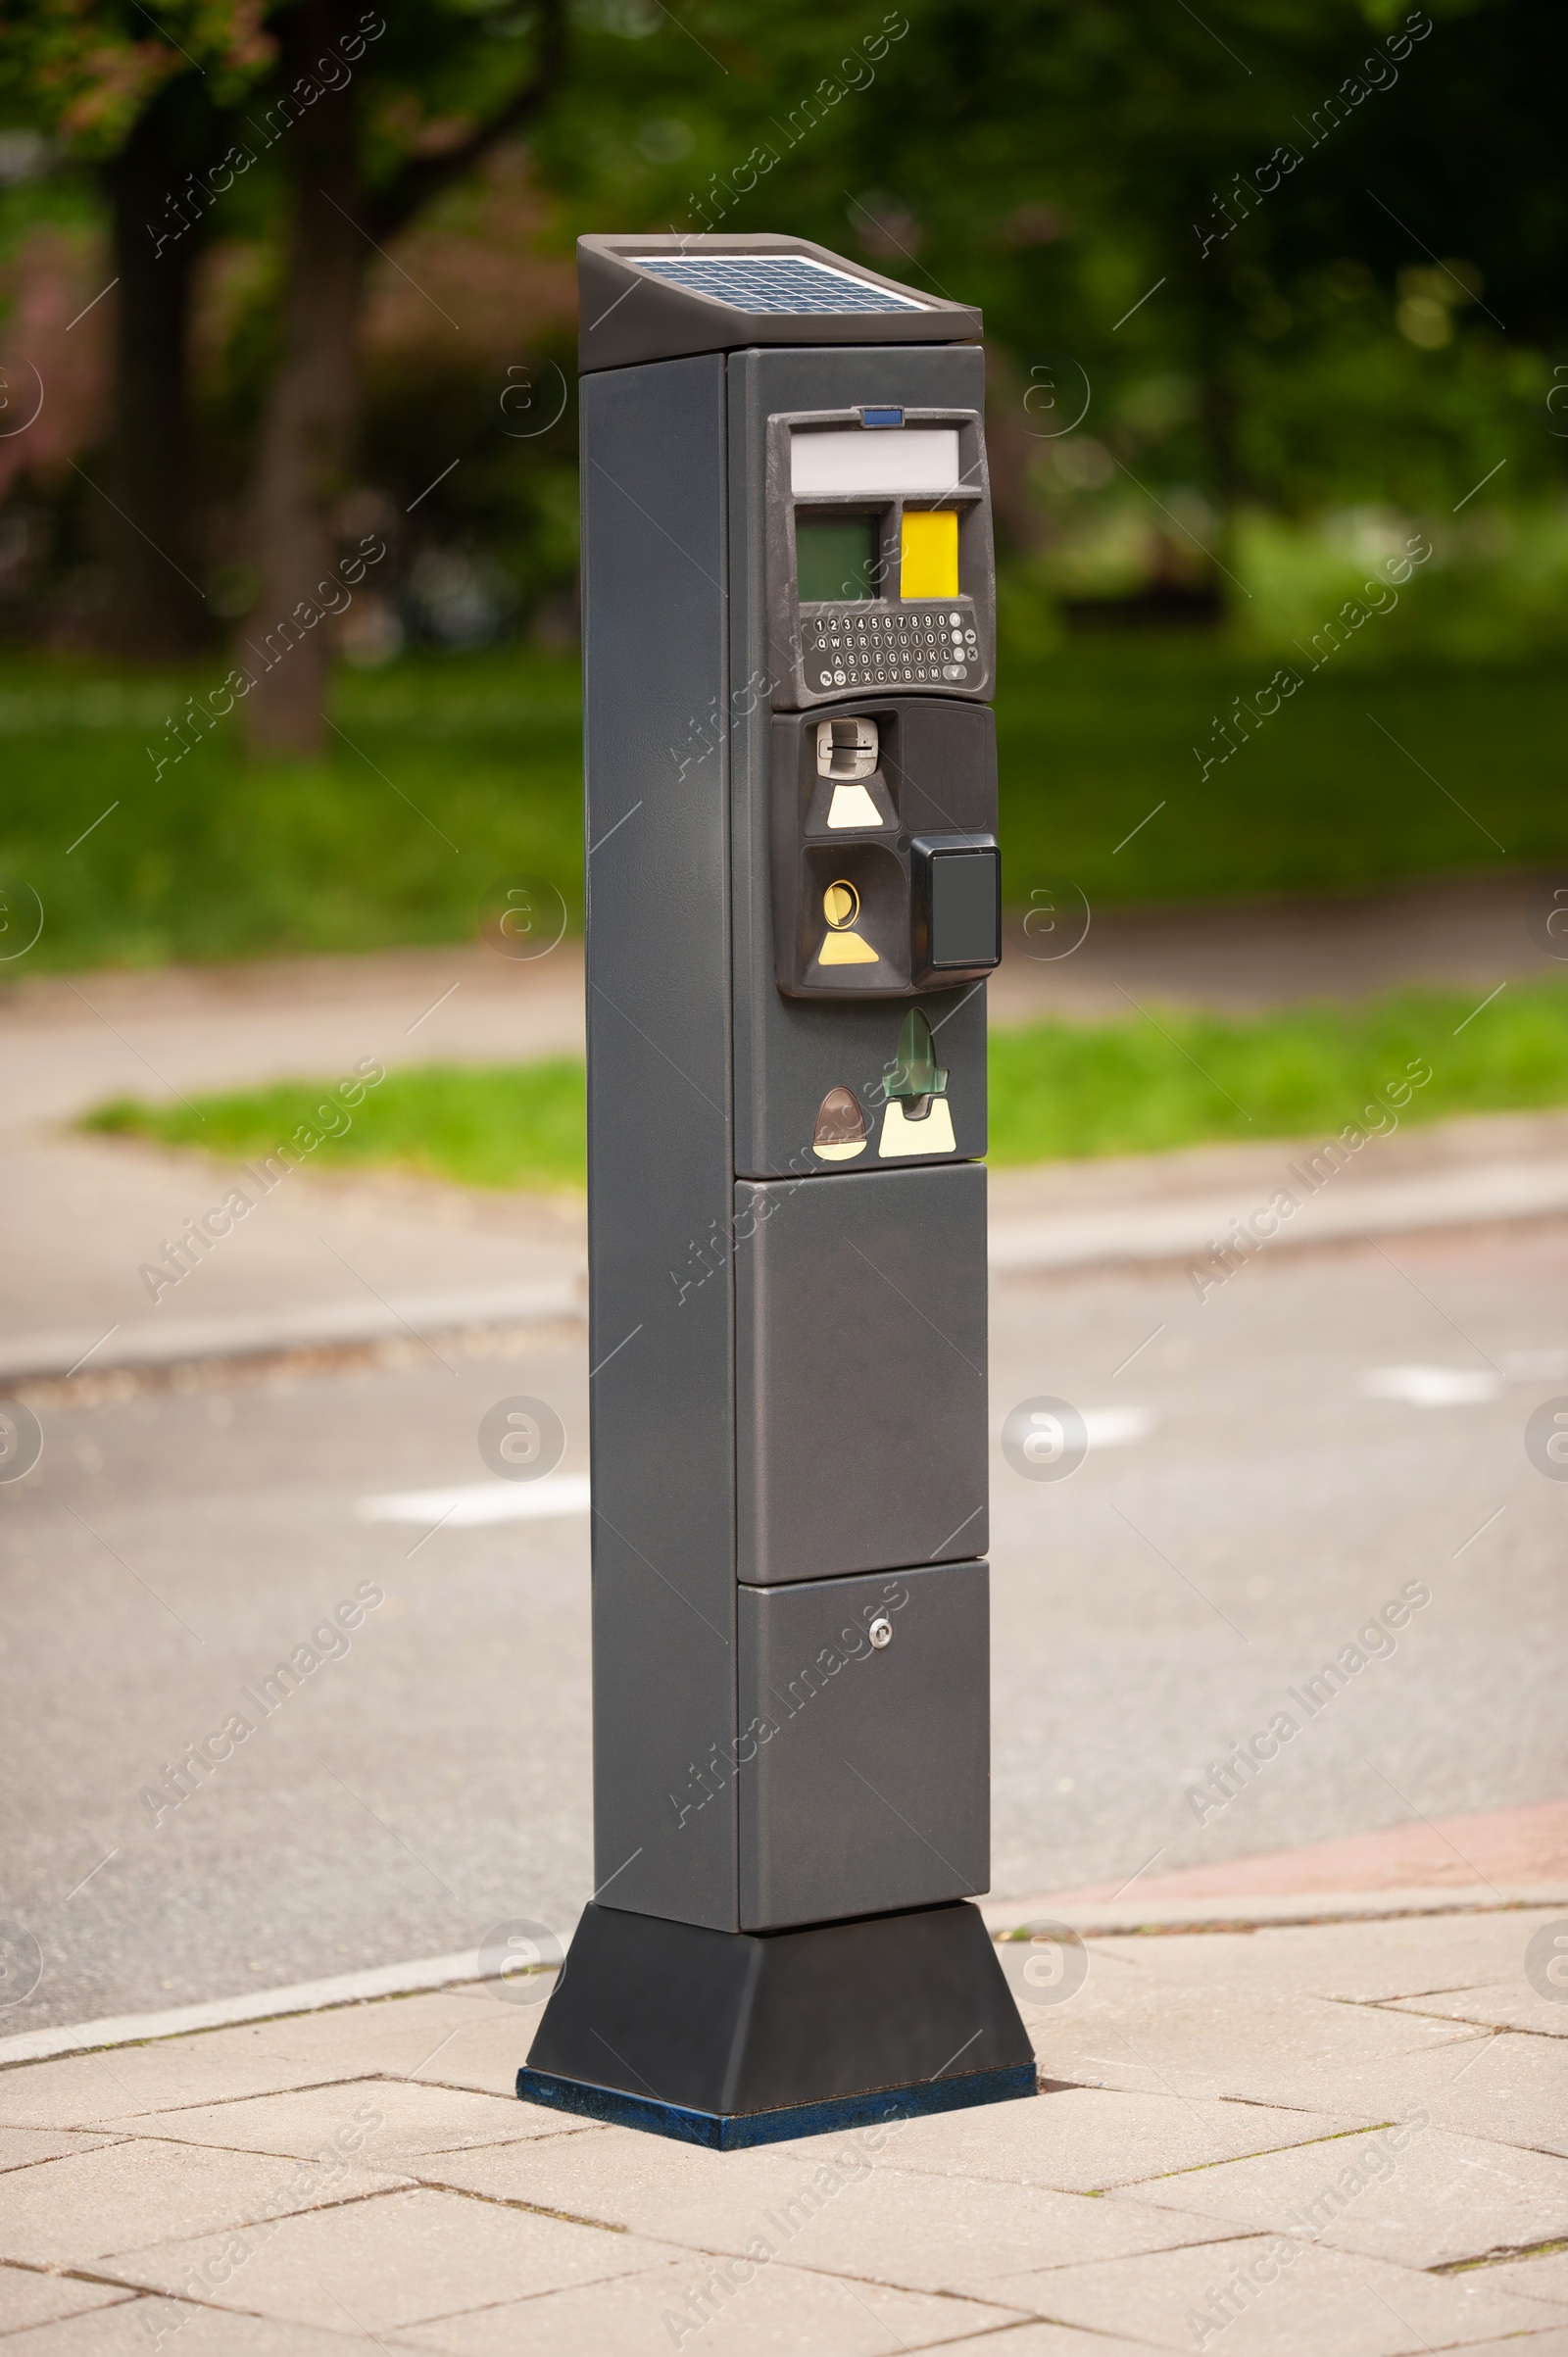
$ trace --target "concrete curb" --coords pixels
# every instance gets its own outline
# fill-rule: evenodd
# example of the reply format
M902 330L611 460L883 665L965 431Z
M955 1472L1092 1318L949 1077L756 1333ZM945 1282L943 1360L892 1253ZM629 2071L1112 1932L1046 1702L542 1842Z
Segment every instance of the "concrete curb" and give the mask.
M995 1939L1036 1923L1075 1930L1081 1938L1219 1933L1315 1925L1568 1907L1568 1886L1496 1891L1477 1886L1443 1890L1399 1890L1138 1904L1130 1900L1083 1903L1054 1897L982 1902L980 1912ZM388 1999L492 1983L498 1978L473 1949L145 2014L111 2017L16 2034L0 2040L0 2069L72 2055ZM557 1930L564 1950L574 1933L575 1921Z
M420 1339L490 1326L541 1326L586 1318L586 1267L555 1280L476 1292L296 1305L267 1314L188 1319L111 1330L95 1344L89 1334L59 1332L0 1338L0 1383L60 1379L79 1369L94 1373L268 1356L291 1350L364 1345L407 1335Z
M97 1373L262 1357L286 1351L370 1344L408 1334L421 1339L489 1326L543 1326L586 1316L586 1266L578 1262L551 1280L482 1291L296 1305L263 1314L143 1322L94 1337L88 1329L0 1337L0 1383L60 1380L82 1368ZM1568 1159L1495 1161L1389 1179L1348 1178L1339 1187L1327 1181L1257 1249L1298 1251L1383 1234L1424 1232L1568 1214ZM992 1224L988 1256L994 1276L1019 1276L1184 1260L1209 1267L1211 1250L1227 1242L1233 1222L1266 1205L1289 1166L1282 1161L1278 1172L1256 1177L1250 1189L1115 1206L1101 1212L1053 1212L1037 1217L1002 1216Z
M1205 1897L1187 1901L1151 1899L1077 1900L1046 1894L1038 1898L982 1902L981 1912L994 1937L1003 1938L1031 1924L1060 1925L1084 1938L1133 1935L1241 1931L1462 1914L1568 1908L1568 1886L1477 1886L1424 1889L1411 1887L1380 1890Z

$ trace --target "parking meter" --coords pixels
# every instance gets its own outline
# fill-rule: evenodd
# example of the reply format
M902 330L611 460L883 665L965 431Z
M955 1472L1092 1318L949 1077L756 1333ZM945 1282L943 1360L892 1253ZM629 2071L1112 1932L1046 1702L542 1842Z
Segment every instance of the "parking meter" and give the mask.
M595 1888L517 2087L528 2099L721 2147L1034 2092L1031 2049L973 1898L989 1887L985 979L1001 958L994 727L995 596L978 316L789 236L620 236L579 241L586 791Z

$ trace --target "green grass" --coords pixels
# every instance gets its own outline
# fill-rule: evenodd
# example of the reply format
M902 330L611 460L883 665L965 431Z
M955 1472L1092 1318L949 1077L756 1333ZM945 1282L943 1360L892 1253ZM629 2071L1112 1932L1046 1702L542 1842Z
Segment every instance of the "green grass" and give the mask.
M1409 1086L1398 1122L1426 1122L1462 1113L1568 1105L1568 983L1511 986L1477 1015L1474 996L1413 992L1347 1007L1316 1006L1244 1021L1176 1014L1084 1028L1048 1024L992 1034L991 1160L997 1165L1164 1150L1211 1141L1338 1135L1348 1125L1389 1127L1390 1112L1365 1109ZM311 1167L380 1164L477 1187L580 1187L585 1161L584 1073L575 1058L527 1065L397 1070L367 1095L344 1134L322 1142ZM88 1117L85 1127L247 1158L271 1152L313 1120L323 1094L319 1084L289 1084L157 1107L122 1099Z
M581 766L576 666L531 652L503 659L407 663L384 675L344 674L335 687L333 717L346 734L319 762L249 764L231 717L158 778L150 752L166 754L165 716L178 713L187 689L215 685L226 665L182 679L115 674L60 660L0 661L0 879L24 879L44 902L44 929L35 951L0 971L0 981L40 969L352 951L473 938L480 905L496 882L523 879L563 894L573 930L581 925Z
M343 673L334 687L332 753L315 763L249 765L232 717L155 778L167 717L222 675L220 660L182 679L111 671L67 657L0 656L0 881L22 879L42 898L45 925L35 948L0 969L0 984L42 969L343 951L472 938L488 888L518 877L562 893L574 928L581 914L580 752L576 663L529 650L409 660L380 674ZM1307 891L1351 892L1402 878L1568 859L1568 676L1559 663L1509 669L1373 663L1356 648L1322 668L1204 784L1194 754L1234 695L1260 690L1277 662L1197 638L1078 642L1039 658L1004 651L998 711L1006 898L1025 907L1033 891L1076 885L1096 904Z
M1203 783L1194 747L1214 751L1212 724L1239 693L1251 700L1273 676L1280 660L1173 637L1116 645L1075 642L1051 660L1004 670L998 712L1004 895L1011 907L1028 906L1032 889L1076 883L1094 904L1370 890L1399 879L1555 862L1568 851L1568 676L1560 663L1511 670L1408 663L1303 673L1303 685Z
M301 1156L308 1168L382 1166L482 1188L572 1189L583 1186L586 1157L585 1073L579 1059L567 1057L513 1066L416 1066L391 1073L349 1111L320 1084L281 1082L260 1090L223 1094L154 1107L122 1098L87 1115L82 1127L110 1134L135 1134L167 1145L193 1146L225 1157L247 1159L272 1153L307 1127L319 1142Z
M1089 1028L1048 1024L991 1034L991 1161L997 1164L1152 1152L1208 1142L1325 1136L1351 1124L1388 1125L1375 1104L1415 1068L1432 1074L1397 1110L1399 1125L1471 1113L1568 1105L1568 984L1551 982L1509 988L1477 1015L1478 993L1403 993L1350 1006L1308 1006L1243 1022L1175 1012Z

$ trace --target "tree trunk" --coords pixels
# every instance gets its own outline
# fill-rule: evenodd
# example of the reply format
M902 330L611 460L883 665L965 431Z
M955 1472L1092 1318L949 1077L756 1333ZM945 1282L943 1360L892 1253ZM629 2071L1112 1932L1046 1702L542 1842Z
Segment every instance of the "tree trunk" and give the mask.
M324 714L331 657L322 606L342 602L330 579L334 546L330 513L350 481L357 418L356 336L366 260L372 250L359 225L364 217L359 172L355 81L335 91L324 89L281 135L279 145L293 189L282 356L268 395L260 439L253 532L261 582L258 603L239 632L239 657L257 680L245 703L251 746L258 752L310 756L321 751L327 734ZM307 0L277 20L283 45L278 80L290 92L348 26L359 0Z
M189 411L187 348L192 270L204 240L199 222L181 234L167 202L192 170L199 173L221 153L219 121L187 75L161 91L102 176L111 211L118 303L113 442L109 486L114 504L101 516L113 576L107 636L120 651L141 659L175 660L189 655L213 635L191 526L192 430Z

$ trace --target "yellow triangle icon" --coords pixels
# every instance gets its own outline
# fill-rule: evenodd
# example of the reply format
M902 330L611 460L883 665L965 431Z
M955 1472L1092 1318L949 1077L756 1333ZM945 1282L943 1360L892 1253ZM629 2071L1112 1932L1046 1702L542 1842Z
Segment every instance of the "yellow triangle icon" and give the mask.
M823 940L818 955L818 961L822 966L854 963L878 962L878 954L856 931L829 931Z

